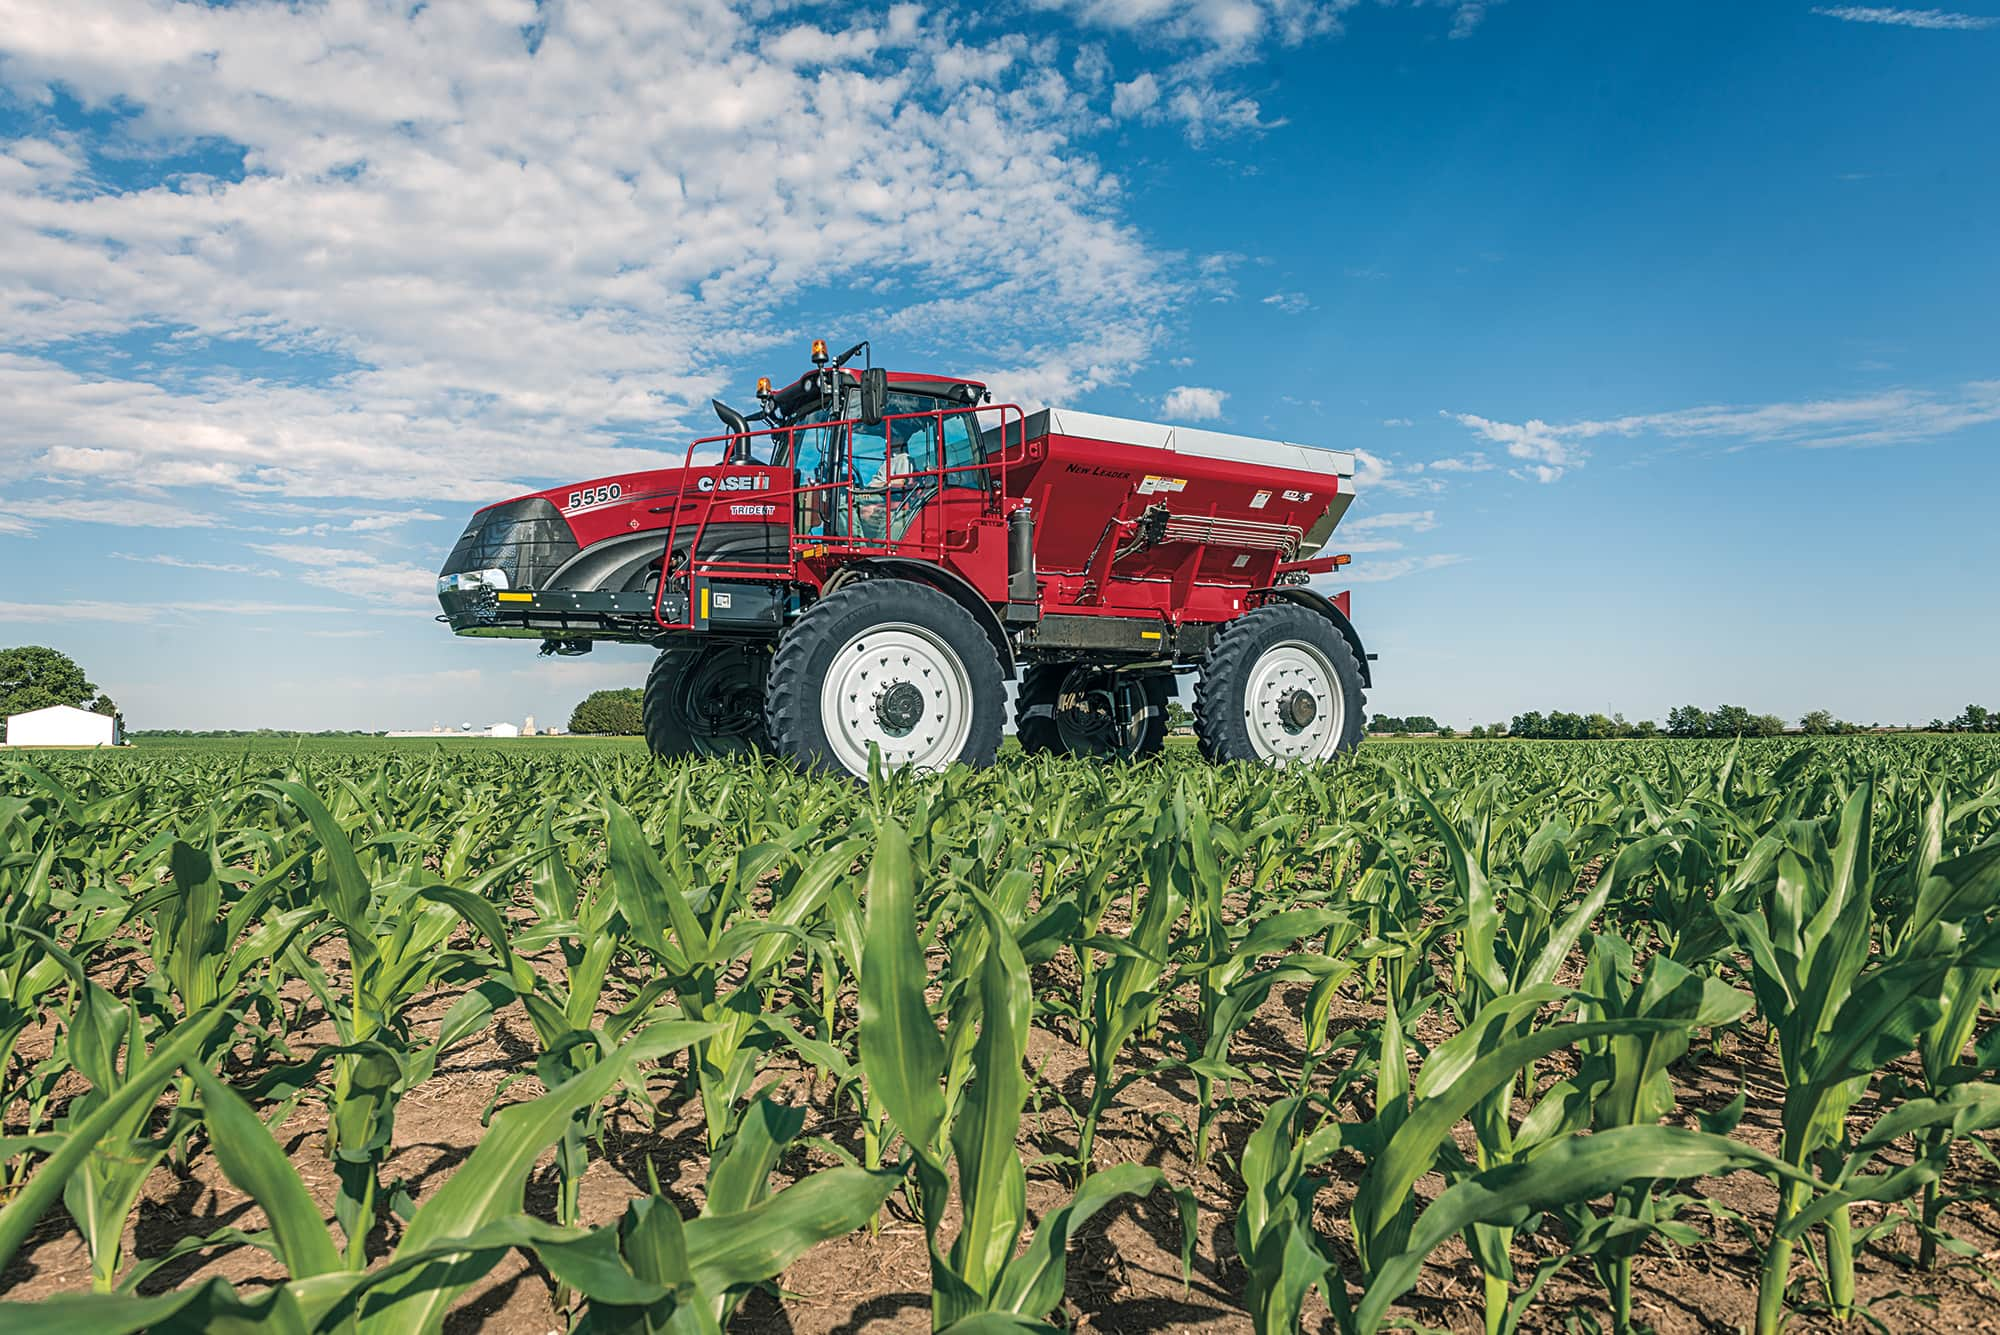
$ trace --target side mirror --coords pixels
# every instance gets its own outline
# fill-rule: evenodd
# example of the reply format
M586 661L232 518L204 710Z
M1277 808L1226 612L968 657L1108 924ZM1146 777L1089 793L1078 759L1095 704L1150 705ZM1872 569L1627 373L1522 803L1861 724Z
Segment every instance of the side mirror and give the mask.
M859 418L863 424L870 426L881 425L888 413L888 385L886 369L877 367L865 370L861 373Z

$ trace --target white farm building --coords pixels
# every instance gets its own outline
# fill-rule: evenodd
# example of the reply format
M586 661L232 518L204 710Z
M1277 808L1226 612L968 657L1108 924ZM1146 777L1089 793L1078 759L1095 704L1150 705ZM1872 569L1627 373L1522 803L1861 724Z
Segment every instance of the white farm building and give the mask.
M59 705L12 715L7 718L5 744L9 746L114 746L120 742L118 723L113 717L66 705Z

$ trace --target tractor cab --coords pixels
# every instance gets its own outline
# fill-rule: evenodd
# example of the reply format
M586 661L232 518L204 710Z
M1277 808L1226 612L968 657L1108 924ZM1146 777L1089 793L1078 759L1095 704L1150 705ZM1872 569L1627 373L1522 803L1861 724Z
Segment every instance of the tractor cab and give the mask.
M894 541L901 539L940 490L983 491L991 486L982 463L984 436L971 410L991 398L984 384L974 380L845 365L865 344L828 363L822 342L814 343L815 367L781 389L771 390L768 378L758 381L759 412L748 416L716 400L712 405L729 434L719 451L722 463L790 469L794 488L801 488L801 534Z

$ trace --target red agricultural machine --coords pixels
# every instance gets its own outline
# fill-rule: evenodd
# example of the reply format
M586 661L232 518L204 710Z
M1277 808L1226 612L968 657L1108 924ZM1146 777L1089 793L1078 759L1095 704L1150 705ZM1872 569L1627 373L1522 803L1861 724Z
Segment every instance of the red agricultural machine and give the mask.
M990 763L1001 741L1006 679L1014 679L1017 734L1024 749L1135 758L1162 747L1175 673L1198 671L1193 716L1203 755L1284 765L1319 761L1359 744L1371 660L1349 620L1347 593L1327 597L1306 585L1348 559L1318 554L1351 501L1352 454L1052 408L1027 414L966 379L849 366L865 343L834 359L815 341L811 371L779 390L760 380L755 415L714 403L726 433L690 445L681 468L621 474L519 497L478 511L452 550L437 581L444 621L459 635L540 639L545 653L586 653L597 639L643 643L659 649L643 693L647 741L662 756L767 750L809 765L866 773L872 747L890 767Z

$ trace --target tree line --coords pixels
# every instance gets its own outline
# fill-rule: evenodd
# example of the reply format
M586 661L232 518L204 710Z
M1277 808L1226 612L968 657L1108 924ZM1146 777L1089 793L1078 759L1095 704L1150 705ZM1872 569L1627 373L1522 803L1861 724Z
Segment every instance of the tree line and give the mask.
M1474 739L1509 737L1527 739L1600 740L1667 736L1681 738L1717 738L1777 736L1791 730L1779 715L1756 713L1742 706L1725 704L1709 709L1690 704L1670 710L1664 727L1652 719L1629 721L1620 713L1553 711L1525 711L1508 722L1473 726L1465 735ZM1455 729L1425 714L1400 717L1376 714L1368 725L1369 732L1394 735L1431 734L1449 738L1458 735ZM1812 736L1862 732L1862 725L1839 719L1828 710L1813 710L1800 717L1795 731ZM1954 724L1932 723L1932 730L1973 731L2000 731L2000 715L1971 706Z
M1989 733L2000 732L2000 712L1981 706L1969 704L1956 718L1948 721L1934 718L1928 726L1931 731L1975 733Z

